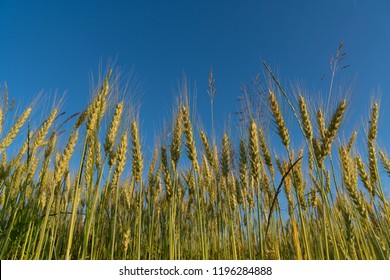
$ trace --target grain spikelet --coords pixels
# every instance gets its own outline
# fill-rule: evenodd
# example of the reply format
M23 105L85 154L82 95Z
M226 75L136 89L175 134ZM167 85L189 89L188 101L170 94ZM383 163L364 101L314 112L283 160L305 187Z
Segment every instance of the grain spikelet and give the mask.
M147 191L148 195L147 194L148 203L150 203L154 202L154 198L157 186L157 184L158 176L157 176L154 174L158 157L158 149L154 149L152 160L149 167L148 177L148 187Z
M141 180L143 168L143 158L140 144L138 126L136 121L135 120L132 124L132 128L131 133L132 137L132 141L133 149L132 147L133 159L132 157L133 162L132 169L134 178L136 183L139 183Z
M288 203L288 211L290 216L292 216L293 212L293 209L294 201L291 188L292 182L291 178L291 174L290 174L286 176L284 182L284 190ZM289 164L283 159L281 162L277 156L275 156L275 160L280 173L282 174L286 174L289 168Z
M112 186L116 186L118 184L120 177L124 170L124 168L126 161L127 145L128 141L127 132L124 132L121 137L121 139L116 153L116 157L117 165L114 171L112 183Z
M107 106L106 98L109 92L110 87L109 85L109 81L111 74L111 70L103 84L97 96L86 110L87 115L88 119L86 126L87 126L87 138L92 137L97 132L100 125L100 121L104 114ZM79 119L76 123L77 128L80 122Z
M371 110L371 115L369 125L369 129L367 137L368 139L368 155L369 167L371 184L375 185L378 181L377 170L377 163L376 146L375 142L377 135L378 125L378 121L379 107L378 103L374 103Z
M211 149L207 138L206 135L203 130L201 132L200 130L200 135L203 147L204 147L207 159L212 168L215 168L216 165L215 164L213 154Z
M182 127L182 112L179 110L176 118L173 130L173 135L170 149L171 157L172 160L174 164L175 169L176 167L178 162L181 154L181 147Z
M116 105L115 113L109 126L108 132L107 132L105 141L104 146L104 150L106 154L112 154L114 149L115 141L120 124L123 108L123 102L121 102Z
M326 124L325 119L321 108L317 112L317 121L319 133L321 139L324 139L326 134Z
M229 196L228 198L233 208L233 210L236 210L238 205L237 197L236 182L236 181L232 172L229 172L229 173L227 176L228 188L229 188L228 191Z
M2 109L0 107L0 136L2 133L3 125L4 117L4 113Z
M306 185L303 178L302 161L299 161L293 171L292 174L294 178L294 184L298 199L301 206L306 207L305 194L305 189ZM299 153L297 158L301 158L303 155L303 149L300 149Z
M340 127L343 116L346 109L346 100L344 99L345 100L341 101L331 119L328 127L325 133L325 137L322 140L322 156L324 157L330 153L331 149L331 144L333 141Z
M355 157L355 161L357 168L359 176L363 184L363 185L367 190L372 198L374 197L375 193L374 194L375 188L374 190L373 185L371 185L369 176L367 172L366 173L366 169L362 160L361 157L357 156Z
M230 162L230 142L229 138L226 133L225 133L222 140L222 144L221 161L221 167L222 175L226 178L230 170L230 166L229 168Z
M246 147L244 140L240 140L240 157L239 172L240 184L243 194L244 199L246 196L248 185L248 169Z
M43 141L48 132L49 129L52 125L57 115L58 109L59 108L55 108L51 113L50 115L45 121L37 132L31 149L34 150L38 147L42 145L43 145Z
M191 160L193 167L195 171L198 171L197 153L196 150L195 143L193 135L193 130L192 125L190 121L189 111L187 107L183 105L182 109L182 113L184 129L184 133L186 140L186 145L188 158Z
M390 162L388 157L383 151L379 151L379 153L382 164L386 171L389 176L390 176Z
M250 168L251 176L256 183L260 180L260 166L259 147L257 131L257 126L254 120L252 119L250 123L249 132L249 148Z
M84 172L86 184L87 184L87 188L89 188L92 186L93 172L93 164L95 155L94 154L94 146L92 143L88 145L87 150L86 160L85 167L85 172Z
M54 180L55 186L60 182L63 175L68 168L68 163L70 159L73 152L73 150L78 138L78 130L74 130L70 136L69 140L65 148L63 153L56 162L55 167L55 175Z
M27 152L29 143L32 136L33 135L31 131L26 139L22 146L22 147L18 153L12 160L10 164L12 166L16 165L22 159L23 155Z
M357 131L354 131L349 140L347 146L347 152L350 152L351 151L356 139L357 135Z
M364 199L361 194L358 190L357 185L357 170L350 155L346 150L345 147L341 147L339 151L340 158L342 166L343 180L348 193L356 207L362 217L366 217L366 209Z
M258 132L259 134L260 146L262 155L265 163L267 166L270 172L272 177L274 177L274 168L273 166L271 154L265 139L265 137L263 132L260 128Z
M311 123L309 114L308 112L306 103L304 97L301 95L300 94L299 101L299 105L300 113L302 121L303 129L305 136L309 142L311 142L313 134L313 131Z
M167 154L166 148L167 147L163 146L161 148L161 170L163 174L163 179L165 186L165 192L168 199L169 199L172 197L173 191L173 186L171 176L168 165Z
M322 169L324 161L324 157L322 155L322 151L320 143L317 139L313 138L312 140L312 144L315 158L318 165L320 169ZM311 169L313 169L312 167Z
M29 106L18 119L12 128L11 128L9 132L3 139L0 143L0 152L7 148L12 142L18 133L20 129L23 125L29 116L31 112L31 108Z
M273 92L271 90L269 96L269 97L271 108L271 110L278 128L278 133L281 138L282 142L285 146L288 149L290 142L290 138L289 133L285 124L282 114L275 96Z

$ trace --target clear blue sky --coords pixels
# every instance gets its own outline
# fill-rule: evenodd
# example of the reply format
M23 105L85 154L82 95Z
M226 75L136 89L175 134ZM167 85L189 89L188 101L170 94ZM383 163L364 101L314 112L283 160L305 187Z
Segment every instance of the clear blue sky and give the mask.
M88 103L90 86L89 75L91 71L96 75L100 61L106 62L110 57L117 58L115 65L125 71L130 71L133 67L138 79L143 82L141 118L143 123L142 134L150 139L162 123L162 118L169 120L174 93L184 72L192 84L197 83L198 110L205 125L209 125L209 99L206 92L209 70L213 69L217 91L215 101L216 129L222 131L230 113L237 111L241 85L247 82L263 69L261 61L266 60L279 74L284 81L296 80L305 81L310 89L327 90L329 83L329 75L321 82L322 73L329 72L329 57L336 52L339 42L344 40L344 49L347 53L346 63L352 65L339 75L346 86L354 79L351 102L350 122L358 125L367 115L373 91L381 90L381 120L380 131L383 144L390 142L389 124L390 116L387 112L390 102L390 2L385 0L371 1L354 0L336 1L315 1L311 0L293 1L230 1L69 1L35 1L1 0L0 5L0 82L7 81L11 96L18 100L25 97L29 100L42 90L50 94L67 92L65 108L69 113L79 111Z

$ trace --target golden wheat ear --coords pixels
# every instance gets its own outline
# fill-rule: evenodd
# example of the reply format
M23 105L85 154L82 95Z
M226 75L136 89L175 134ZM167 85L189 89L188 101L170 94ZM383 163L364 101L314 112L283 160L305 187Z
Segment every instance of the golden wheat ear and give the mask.
M368 153L369 166L370 178L371 184L375 185L378 181L377 166L377 160L376 139L378 131L378 121L379 109L379 105L378 103L374 103L371 109L371 114L369 124L369 129L367 137Z
M132 148L133 155L133 159L132 157L133 162L132 169L134 178L136 183L139 183L141 180L143 168L143 158L141 150L141 146L140 143L138 126L136 121L132 122L132 127L131 131L133 150Z
M390 162L389 158L383 151L379 151L380 158L383 166L389 176L390 176Z
M116 159L117 165L114 171L113 177L112 186L117 187L115 186L119 183L119 179L124 170L124 168L126 161L127 155L126 157L127 151L127 147L128 141L127 132L124 132L121 137L121 138L116 154ZM136 176L140 174L137 174L133 176Z
M122 113L123 111L123 102L121 102L116 105L115 113L109 126L109 128L106 134L106 137L104 145L104 150L106 154L107 155L111 155L113 152L118 130L120 125Z
M259 148L258 137L257 133L258 133L256 122L252 119L250 122L248 137L249 139L249 154L250 168L251 178L256 182L260 181L260 163Z
M339 103L339 104L329 123L328 127L325 132L325 136L322 140L322 156L324 157L330 153L331 149L331 145L341 125L342 120L345 113L347 104L345 99Z
M14 139L17 135L20 129L24 124L28 118L31 112L31 108L29 106L18 119L14 125L10 130L9 132L3 139L0 143L0 152L1 152L5 149L12 143Z
M309 113L307 107L306 102L303 96L301 94L299 97L299 106L300 112L303 128L304 134L307 139L309 142L309 144L312 140L313 134L313 130L311 122Z
M192 125L190 119L188 107L184 106L182 108L183 121L184 133L186 140L187 153L188 157L191 161L194 169L196 170L194 171L198 171L197 153L193 134L193 130Z
M280 111L279 105L276 99L275 95L271 90L269 94L269 99L272 113L274 117L275 121L277 125L278 133L281 139L284 146L288 149L289 149L290 142L290 138L289 133L284 121L281 110Z
M172 161L173 161L174 165L175 169L177 165L181 154L181 147L182 127L182 112L183 111L179 110L175 121L173 129L173 133L170 151Z

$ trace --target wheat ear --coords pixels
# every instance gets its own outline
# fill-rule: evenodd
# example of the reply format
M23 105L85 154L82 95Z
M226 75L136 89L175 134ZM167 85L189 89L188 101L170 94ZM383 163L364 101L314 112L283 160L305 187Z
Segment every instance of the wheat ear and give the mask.
M31 112L31 108L29 106L18 119L7 135L6 135L0 143L0 152L7 148L12 142L18 133L20 129L23 125L29 116Z
M172 139L170 151L171 154L171 158L174 164L174 167L176 167L180 157L181 153L181 147L182 127L182 112L179 110L176 118L173 130L173 134Z
M186 145L188 158L191 160L193 167L195 171L198 171L197 153L196 150L194 138L192 125L190 121L189 111L187 107L183 105L182 110L183 123L184 129L184 133L186 140Z
M370 124L368 133L367 137L368 139L368 155L369 165L370 177L371 183L375 185L375 184L378 180L377 171L377 162L376 147L375 140L377 136L378 125L378 121L379 107L378 103L374 103L371 110L371 115L369 124Z
M249 133L248 137L249 139L249 150L250 168L251 176L256 183L260 180L260 166L259 147L257 131L257 126L253 118L250 122Z
M348 193L356 207L362 217L366 217L366 209L363 197L359 192L357 186L357 170L350 155L344 147L341 147L339 151L340 158L342 166L343 180Z
M65 148L63 153L56 162L55 167L55 172L54 179L55 187L61 180L61 179L68 167L68 163L70 159L74 149L76 143L78 138L78 130L74 130L70 136L69 140Z
M325 136L322 140L322 156L324 157L330 153L331 149L331 145L341 125L342 119L344 115L346 108L347 103L345 99L340 102L340 103L332 117L328 126L328 127L325 132Z
M54 121L57 116L58 108L55 108L51 113L50 115L45 121L37 132L34 140L33 145L31 149L34 150L39 146L43 145L43 141Z
M300 113L302 121L303 129L305 136L309 142L311 142L313 134L313 130L312 125L310 120L310 116L308 112L306 103L304 97L301 95L300 94L299 101L299 105Z
M222 144L221 161L221 168L222 174L226 179L230 170L229 164L230 166L230 142L229 138L226 133L225 133L222 140Z
M383 151L379 151L379 153L382 164L386 171L389 176L390 176L390 162L388 157Z
M115 113L109 126L108 132L107 132L105 141L104 145L104 149L105 153L109 155L113 153L115 142L115 141L120 124L123 108L123 102L121 102L116 105Z
M263 132L260 128L258 131L260 143L260 147L261 151L264 161L268 168L270 172L272 177L274 177L274 173L275 173L273 165L272 160L271 154L265 139L265 137Z
M132 159L133 161L132 169L136 184L137 182L138 184L141 180L143 168L143 160L140 143L139 136L138 126L136 121L135 120L132 124L131 134L132 136L132 142L133 148L132 147L133 157Z
M278 128L278 133L281 138L282 142L287 149L289 148L290 140L289 132L288 131L286 126L280 109L274 93L270 91L269 97L271 108L271 110Z

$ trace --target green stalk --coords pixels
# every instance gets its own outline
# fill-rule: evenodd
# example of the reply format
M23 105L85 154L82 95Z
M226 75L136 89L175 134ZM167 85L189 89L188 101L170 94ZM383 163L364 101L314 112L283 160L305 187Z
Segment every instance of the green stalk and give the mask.
M137 259L140 260L141 260L141 244L142 226L142 220L143 202L143 192L142 179L141 177L140 185L139 204L139 208L138 233L137 253ZM134 184L136 184L135 182L134 180Z
M116 234L117 218L118 207L119 195L119 182L116 182L118 183L114 186L116 189L115 205L114 216L114 223L111 238L111 260L113 260L114 259L115 247Z
M100 184L103 174L103 172L104 168L102 167L99 174L96 184L93 196L93 201L89 206L89 212L90 214L86 216L85 228L83 242L83 248L82 259L86 259L87 247L89 240L90 233L94 219L95 216L96 206L99 199ZM93 184L93 174L91 174L91 179L90 184ZM107 156L106 155L103 161L104 162L105 162ZM91 251L91 259L93 255ZM92 243L92 248L93 246L93 241Z
M82 175L84 167L84 165L87 149L87 139L85 139L84 142L82 156L79 167L77 179L75 183L75 188L73 200L72 205L72 211L70 225L69 230L67 247L66 252L66 260L70 260L70 253L72 246L74 230L75 220L76 222L76 216L78 205L80 194L80 187L82 179Z

